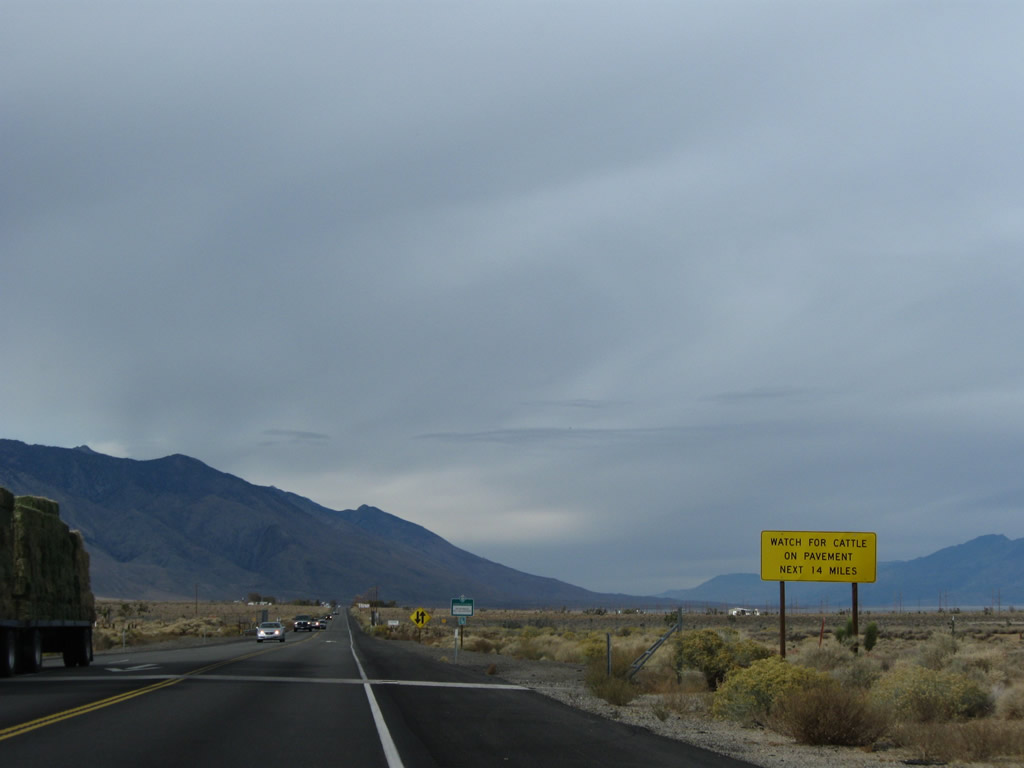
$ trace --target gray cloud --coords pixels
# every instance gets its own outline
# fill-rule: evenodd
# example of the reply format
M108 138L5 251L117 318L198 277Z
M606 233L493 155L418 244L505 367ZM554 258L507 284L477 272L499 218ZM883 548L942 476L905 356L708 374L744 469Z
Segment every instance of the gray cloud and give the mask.
M10 5L0 32L0 133L0 298L5 376L0 378L5 437L148 458L180 452L261 484L274 484L338 508L373 503L507 565L610 591L662 591L731 570L756 571L761 528L876 529L884 558L913 557L985 532L1024 537L1018 478L1021 428L1024 166L1017 34L1024 12L1014 6L857 3L619 4L265 4L241 11L236 4L60 6L60 14L21 0Z

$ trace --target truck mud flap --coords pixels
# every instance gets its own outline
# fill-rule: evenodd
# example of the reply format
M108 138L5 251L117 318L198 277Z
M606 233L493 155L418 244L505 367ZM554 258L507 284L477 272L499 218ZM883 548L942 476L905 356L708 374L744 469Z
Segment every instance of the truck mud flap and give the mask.
M13 629L5 628L0 628L0 677L10 677L15 673L17 665L17 647L16 634Z

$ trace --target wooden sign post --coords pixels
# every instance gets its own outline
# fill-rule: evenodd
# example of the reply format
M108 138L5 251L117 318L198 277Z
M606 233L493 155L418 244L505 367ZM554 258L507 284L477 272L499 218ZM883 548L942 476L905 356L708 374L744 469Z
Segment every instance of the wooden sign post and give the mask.
M852 584L853 637L858 636L858 583L873 583L876 579L877 555L877 535L872 532L761 531L761 580L780 582L780 655L784 658L786 654L785 613L785 581L848 582Z

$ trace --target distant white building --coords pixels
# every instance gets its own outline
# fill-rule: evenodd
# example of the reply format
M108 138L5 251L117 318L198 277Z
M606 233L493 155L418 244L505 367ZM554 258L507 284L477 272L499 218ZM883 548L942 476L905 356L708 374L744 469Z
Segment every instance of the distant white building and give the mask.
M745 608L741 607L737 607L729 610L729 616L742 616L751 615L756 616L760 615L758 609Z

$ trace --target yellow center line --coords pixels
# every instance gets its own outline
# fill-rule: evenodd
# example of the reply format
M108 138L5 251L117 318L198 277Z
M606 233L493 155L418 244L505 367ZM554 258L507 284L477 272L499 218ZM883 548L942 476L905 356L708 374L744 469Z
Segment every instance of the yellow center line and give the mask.
M0 741L49 725L110 706L180 682L183 678L168 679L148 686L57 713L41 718L0 730Z
M208 665L147 686L56 713L2 729L0 729L0 741L5 740L50 725L104 708L178 683L190 676L200 675L230 664L281 649L272 648L262 648L257 651Z

